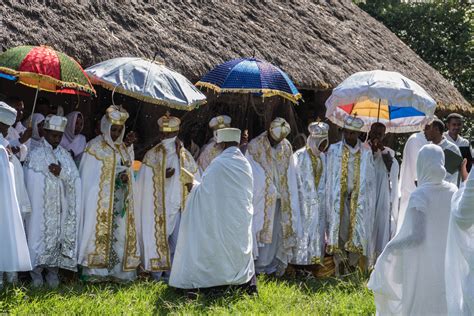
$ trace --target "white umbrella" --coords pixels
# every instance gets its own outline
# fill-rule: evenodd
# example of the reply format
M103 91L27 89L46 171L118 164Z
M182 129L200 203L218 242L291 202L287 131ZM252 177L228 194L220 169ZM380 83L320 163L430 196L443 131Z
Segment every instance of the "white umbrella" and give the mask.
M326 102L326 115L334 124L344 127L344 118L349 115L356 116L364 121L364 127L362 131L368 132L372 123L377 122L383 123L387 127L387 132L398 133L414 132L420 130L433 119L436 103L433 99L420 85L398 73L380 70L361 72L353 74L336 87Z
M145 102L169 107L181 110L192 110L198 106L206 103L206 98L204 94L182 75L155 61L142 58L130 57L122 57L108 60L97 64L86 69L85 72L90 76L91 82L118 93L124 94Z

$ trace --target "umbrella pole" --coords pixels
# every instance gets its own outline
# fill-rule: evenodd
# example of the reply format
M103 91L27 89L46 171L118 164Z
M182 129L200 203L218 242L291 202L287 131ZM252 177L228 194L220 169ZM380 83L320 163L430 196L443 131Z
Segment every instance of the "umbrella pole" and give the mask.
M32 127L32 123L33 115L35 112L36 104L39 91L39 84L38 82L38 86L36 90L35 95L34 101L31 114L29 122L29 126L30 128Z
M377 121L378 122L379 122L380 116L380 111L381 103L381 99L379 98L378 108Z

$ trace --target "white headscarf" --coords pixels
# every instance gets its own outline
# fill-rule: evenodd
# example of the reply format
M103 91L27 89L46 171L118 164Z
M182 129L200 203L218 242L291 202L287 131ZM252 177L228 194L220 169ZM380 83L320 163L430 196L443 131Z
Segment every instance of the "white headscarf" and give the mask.
M41 137L39 133L38 125L42 122L43 122L45 118L42 114L38 113L34 113L32 116L32 139L36 141L40 141L41 139Z
M113 124L107 119L106 115L104 115L101 120L101 124L100 128L101 132L103 135L105 140L112 148L117 149L116 145L120 145L123 143L123 139L125 134L125 127L124 125L120 136L114 141L112 140L111 135L111 128Z
M75 131L77 118L80 116L83 118L82 112L75 111L70 113L66 116L67 120L67 125L61 141L60 145L67 150L73 152L75 157L80 157L84 150L86 146L86 140L85 136L80 134L81 130L76 136Z
M417 177L418 187L430 184L438 184L442 183L443 179L445 178L446 172L444 165L445 163L445 158L444 153L441 147L437 145L431 144L423 146L419 152L416 166L417 170Z

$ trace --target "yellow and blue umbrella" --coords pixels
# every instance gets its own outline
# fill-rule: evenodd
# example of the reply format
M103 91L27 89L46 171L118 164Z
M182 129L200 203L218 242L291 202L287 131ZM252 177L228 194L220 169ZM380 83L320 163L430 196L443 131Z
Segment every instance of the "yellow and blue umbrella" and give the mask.
M352 75L335 88L326 102L326 116L335 124L343 127L345 118L350 115L362 119L365 123L362 131L368 132L371 125L375 122L383 123L387 127L387 132L396 133L404 133L418 131L433 119L436 103L433 99L420 85L398 73L380 70L364 72L359 72Z
M219 65L205 75L200 81L196 83L196 86L212 89L218 93L241 93L248 94L250 93L259 95L263 97L280 96L296 104L301 97L301 95L287 74L277 67L268 62L253 58L240 58L231 60Z

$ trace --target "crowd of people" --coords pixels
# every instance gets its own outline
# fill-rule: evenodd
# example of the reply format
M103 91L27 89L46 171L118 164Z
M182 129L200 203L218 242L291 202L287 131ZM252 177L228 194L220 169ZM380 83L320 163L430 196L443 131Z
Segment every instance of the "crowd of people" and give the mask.
M289 265L301 266L322 265L326 256L332 256L335 266L335 276L341 276L359 269L368 271L374 268L369 284L375 295L377 310L384 314L435 314L447 312L447 302L473 314L474 222L473 175L468 176L466 159L462 162L461 146L471 151L469 141L461 137L463 117L457 114L448 115L446 123L436 118L419 133L412 135L406 143L401 166L397 162L394 151L383 144L386 128L382 123L373 123L365 139L360 139L364 122L359 118L348 115L342 128L342 141L329 145L329 125L319 121L309 124L306 145L294 152L287 138L292 129L284 118L275 118L266 131L248 142L238 128L232 128L232 118L225 115L216 116L208 123L214 135L201 150L196 160L179 138L180 119L166 114L157 121L161 142L146 153L137 174L133 172L134 152L134 133L125 136L125 124L129 116L123 107L109 106L100 123L100 134L88 142L83 134L84 118L79 111L63 116L45 99L39 99L37 113L33 114L27 124L22 123L24 107L21 99L12 97L0 103L0 251L0 269L8 282L17 283L17 271L29 271L33 287L60 285L60 269L78 272L80 278L87 282L124 282L134 280L139 272L149 273L153 279L166 282L173 287L187 290L206 289L223 286L238 286L254 294L257 290L255 274L283 275ZM445 278L444 268L456 274L457 279Z

